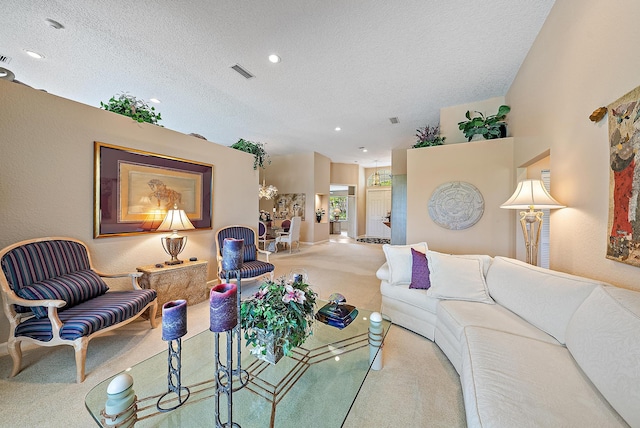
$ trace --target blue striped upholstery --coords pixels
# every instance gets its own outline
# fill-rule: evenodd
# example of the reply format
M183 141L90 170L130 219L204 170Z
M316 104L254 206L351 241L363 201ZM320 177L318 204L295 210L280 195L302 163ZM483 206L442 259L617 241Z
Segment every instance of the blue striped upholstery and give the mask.
M25 299L32 300L54 299L66 301L68 304L58 309L59 313L83 302L106 293L108 288L105 282L96 273L91 270L83 270L53 278L47 279L21 288L17 293L21 297ZM42 306L29 308L37 318L43 318L47 317L47 308Z
M240 270L241 278L253 278L274 271L275 267L273 264L264 262L257 260L253 260L255 261L244 262ZM222 278L226 278L226 271L222 270L220 275ZM235 279L235 274L231 275L230 279Z
M90 269L89 258L85 247L77 242L65 240L50 240L46 241L29 243L15 248L4 255L0 262L2 269L10 287L17 293L24 287L46 280L78 271ZM14 304L16 312L25 313L31 309Z
M82 336L87 336L97 331L126 320L136 315L148 304L156 298L156 290L130 290L128 291L112 291L99 296L59 313L59 318L64 323L60 333L61 339L74 340ZM31 318L18 325L15 331L15 336L27 336L42 341L50 341L52 337L51 325L48 318L39 319Z
M10 251L3 257L1 262L3 271L11 288L16 292L21 288L43 280L52 278L78 271L90 269L89 258L85 247L77 242L62 240L50 240L25 244Z
M244 239L244 254L243 265L240 270L241 278L245 279L250 278L254 278L268 273L274 271L275 267L273 264L258 260L257 255L257 249L255 241L255 233L253 229L243 226L231 226L219 230L217 234L218 240L218 248L222 248L223 243L225 238ZM219 274L219 278L226 278L226 273L223 269ZM232 277L235 278L235 272Z
M218 237L218 248L222 248L223 244L225 238L244 239L244 262L253 261L257 259L257 252L254 239L254 231L250 228L238 226L233 226L220 230Z

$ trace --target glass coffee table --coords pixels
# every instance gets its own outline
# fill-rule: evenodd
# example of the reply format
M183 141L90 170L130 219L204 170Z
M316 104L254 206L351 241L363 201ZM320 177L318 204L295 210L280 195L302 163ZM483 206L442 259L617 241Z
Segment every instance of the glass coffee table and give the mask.
M232 393L233 422L245 428L317 426L328 427L340 427L344 422L371 367L368 334L370 311L360 309L357 318L343 330L315 321L313 335L306 340L303 346L295 349L292 357L284 357L275 365L257 360L242 343L242 369L248 371L249 381L245 387ZM155 406L158 398L167 392L167 377L168 367L166 350L125 370L133 377L137 408L137 427L210 427L215 425L214 333L207 330L182 341L182 360L181 383L190 389L190 397L183 405L174 410L160 413ZM86 407L98 425L104 426L102 413L107 399L107 387L115 375L96 385L85 397ZM220 418L223 423L227 420L226 399L223 394L220 403ZM221 362L225 364L226 335L220 334ZM383 340L390 327L390 320L383 319ZM326 302L318 301L318 309ZM236 343L232 348L235 358ZM177 400L177 394L169 395Z

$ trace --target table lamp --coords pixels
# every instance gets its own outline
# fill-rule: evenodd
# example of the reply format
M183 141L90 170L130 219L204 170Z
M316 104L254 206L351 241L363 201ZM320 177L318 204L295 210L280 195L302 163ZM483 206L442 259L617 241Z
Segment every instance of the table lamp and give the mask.
M526 251L526 262L533 265L537 265L538 246L543 218L544 213L540 209L551 209L564 208L565 206L556 201L548 192L541 180L536 180L528 179L519 182L515 191L511 197L499 207L507 209L514 209L529 210L520 212L520 220L524 236Z
M166 265L174 265L184 263L176 257L181 253L186 246L187 241L187 237L178 235L177 231L184 230L190 230L195 228L188 218L184 210L178 209L177 204L175 204L173 209L169 210L164 220L156 230L159 231L167 231L171 230L173 234L160 238L166 253L171 256L171 260L165 262Z

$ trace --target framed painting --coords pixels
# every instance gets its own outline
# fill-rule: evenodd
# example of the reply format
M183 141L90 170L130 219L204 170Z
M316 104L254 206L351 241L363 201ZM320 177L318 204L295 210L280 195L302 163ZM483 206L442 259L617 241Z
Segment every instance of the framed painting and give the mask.
M212 165L102 143L94 142L94 238L155 232L169 209L175 206L184 210L196 229L212 229L212 196L213 182Z
M280 194L275 197L274 202L274 207L276 210L278 218L290 218L294 216L301 216L301 221L305 221L306 193L290 193L288 194Z
M610 151L609 210L607 253L606 258L640 267L640 124L640 86L614 102L607 107Z

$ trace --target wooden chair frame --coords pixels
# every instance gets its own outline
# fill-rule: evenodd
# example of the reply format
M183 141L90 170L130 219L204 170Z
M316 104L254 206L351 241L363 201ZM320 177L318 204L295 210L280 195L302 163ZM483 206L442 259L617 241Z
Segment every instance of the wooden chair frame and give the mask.
M13 366L10 377L17 375L21 370L22 351L21 346L22 342L48 347L62 345L72 345L75 351L76 373L76 380L79 384L85 380L85 365L87 348L90 340L133 321L148 309L151 328L155 328L159 325L156 319L157 299L149 303L135 316L106 328L97 331L90 335L80 337L74 340L68 340L60 337L60 331L63 325L58 315L58 309L66 305L65 300L29 300L19 297L11 288L2 270L0 270L0 292L2 296L2 303L4 312L10 322L10 335L8 341L8 351L13 361ZM13 305L28 307L44 306L48 308L48 317L51 323L53 338L46 342L24 336L15 336L15 330L21 322L34 316L31 312L23 313L16 312ZM94 269L89 249L83 242L76 239L65 237L46 237L22 241L0 250L0 260L9 252L17 247L32 243L55 240L62 240L75 242L85 247L91 269L102 278L113 278L130 277L133 289L142 290L136 279L141 276L140 272L130 273L105 274Z

